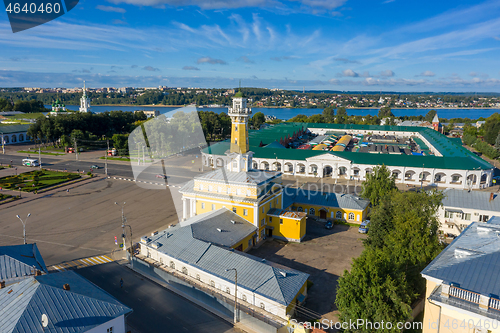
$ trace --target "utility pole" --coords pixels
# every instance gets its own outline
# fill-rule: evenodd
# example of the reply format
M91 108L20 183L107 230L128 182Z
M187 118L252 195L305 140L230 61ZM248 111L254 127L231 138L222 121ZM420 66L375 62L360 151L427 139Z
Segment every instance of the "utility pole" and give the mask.
M5 153L5 148L4 133L2 132L1 131L2 135L2 139L1 137L2 143L2 149L4 155Z
M122 218L122 235L123 251L126 251L126 245L125 240L126 242L125 235L125 220L124 211L124 207L126 203L127 202L123 202L122 206L121 204ZM115 203L116 205L120 205L116 202Z
M41 154L41 150L39 146L39 153L38 151L39 155L39 165L40 169L42 169L42 165Z
M227 272L233 270L234 270L235 274L235 292L234 309L234 324L236 324L238 320L237 315L237 272L236 268L232 268L230 269L226 269L225 271Z
M107 158L109 150L109 140L107 140L107 148L105 156L105 175L108 176L108 169Z
M77 142L76 138L74 138L74 142L75 150L76 161L78 161L78 155Z

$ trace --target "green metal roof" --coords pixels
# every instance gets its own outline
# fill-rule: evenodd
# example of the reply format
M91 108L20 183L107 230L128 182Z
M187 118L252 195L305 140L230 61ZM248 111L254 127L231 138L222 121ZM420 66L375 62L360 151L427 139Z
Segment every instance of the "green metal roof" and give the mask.
M444 135L432 129L424 127L363 125L347 124L294 123L287 122L281 124L273 125L258 131L254 131L249 134L249 147L256 158L303 160L310 157L326 154L332 154L351 161L357 164L368 164L375 165L384 164L390 166L403 166L448 169L468 170L477 169L490 169L494 167L459 144L457 140L452 140ZM260 147L261 143L265 145L293 136L296 132L308 128L325 128L338 131L363 130L403 132L418 132L434 147L438 150L444 157L432 156L400 155L351 152L331 152L295 149L279 149L268 147ZM202 152L217 155L223 155L229 148L231 142L225 141L206 148ZM414 138L424 151L430 149L420 139Z
M31 125L29 124L23 124L19 125L0 125L0 133L6 134L21 133L25 133Z

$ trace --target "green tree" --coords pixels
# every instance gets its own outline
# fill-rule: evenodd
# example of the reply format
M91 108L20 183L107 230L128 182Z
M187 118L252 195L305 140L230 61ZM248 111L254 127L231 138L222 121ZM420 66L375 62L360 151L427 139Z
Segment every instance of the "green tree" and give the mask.
M361 197L369 200L372 206L376 206L384 199L386 195L391 194L396 188L395 179L395 175L392 175L390 170L384 165L380 165L375 167L372 173L367 174L366 179L362 187Z
M495 141L495 148L500 149L500 132L497 136L497 137Z
M425 119L428 122L432 122L432 121L434 117L437 113L435 110L431 110L426 114Z
M335 123L340 124L341 124L345 123L348 117L348 115L346 109L343 107L339 107L337 110L337 115L335 118Z
M308 117L305 115L300 114L288 120L288 122L308 122Z
M392 112L390 107L383 107L379 110L378 114L378 118L383 119L381 118L390 117L394 117L394 114Z
M323 110L322 114L325 122L329 123L333 123L335 120L335 111L333 107L334 106L328 106Z
M262 112L258 112L256 113L255 113L251 120L254 128L256 129L260 129L260 126L265 123L266 119L264 114Z
M318 114L310 116L307 120L307 122L312 123L324 123L325 121L325 120L322 115Z
M500 131L500 114L498 113L494 113L494 114L487 118L483 126L481 127L484 127L484 139L487 143L492 144L494 144L497 137Z
M117 149L120 153L120 155L125 155L128 151L128 134L114 134L112 137L113 147Z

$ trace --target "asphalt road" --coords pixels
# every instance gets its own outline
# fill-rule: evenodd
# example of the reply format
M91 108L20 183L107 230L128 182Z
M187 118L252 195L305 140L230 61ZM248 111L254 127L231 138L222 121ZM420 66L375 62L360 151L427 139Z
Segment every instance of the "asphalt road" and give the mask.
M116 235L121 244L121 208L113 202L126 203L124 209L126 224L131 226L133 233L133 241L138 242L141 236L147 235L156 230L161 230L178 221L172 195L176 196L176 189L159 186L150 189L138 186L133 182L101 178L101 180L71 188L68 193L65 188L48 195L39 194L39 198L30 202L12 206L0 206L0 245L10 245L21 244L23 232L22 223L15 217L18 213L23 219L31 212L26 224L27 242L36 242L45 261L48 266L75 259L111 253L118 248L113 239ZM130 228L126 228L128 246L130 237Z
M142 166L139 166L134 163L117 161L112 160L108 161L108 175L111 176L127 178L151 182L160 182L163 180L155 176L165 174L167 177L167 182L171 185L178 185L188 181L201 172L193 171L194 167L188 163L196 157L192 155L188 155L166 160L164 167L159 163L146 169ZM93 153L84 153L80 155L80 160L73 159L74 155L56 156L42 155L42 167L61 170L66 170L71 172L82 171L86 172L90 170L92 165L96 165L100 168L92 170L95 173L105 175L105 161L99 158L95 158ZM28 155L10 154L0 154L0 162L4 165L8 165L12 163L13 167L22 165L22 160ZM31 154L31 158L38 158L38 154Z
M238 332L231 324L165 288L147 279L133 271L116 263L110 263L78 269L74 271L109 293L122 303L133 309L133 313L127 317L127 323L140 332L147 333L183 332L200 333L234 333ZM119 283L121 277L125 282L122 290Z

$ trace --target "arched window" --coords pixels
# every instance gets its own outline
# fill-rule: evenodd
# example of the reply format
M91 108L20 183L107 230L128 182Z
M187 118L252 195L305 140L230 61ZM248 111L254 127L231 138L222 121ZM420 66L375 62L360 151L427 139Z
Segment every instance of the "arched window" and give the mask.
M242 296L242 300L245 301L247 301L247 299L246 295L243 294Z
M310 208L309 213L311 215L315 215L315 209L314 208Z
M4 142L5 144L9 143L9 137L8 136L4 136Z
M183 267L182 269L182 273L187 275L188 273L188 271L186 267Z
M210 286L215 288L215 282L212 280L210 280Z
M260 308L263 309L265 309L265 304L261 302L260 304Z
M349 213L348 218L350 220L354 220L355 216L354 213L350 212L352 213Z
M297 210L299 212L303 212L303 208L299 206Z
M170 268L175 269L175 263L172 261L170 261Z
M22 141L24 141L24 135L22 134L19 135L19 139L20 143Z
M164 258L160 257L160 264L163 264L163 259Z
M336 218L338 219L342 219L342 212L341 211L337 211L336 214Z
M200 281L201 279L199 274L196 274L196 280Z
M226 293L231 294L230 289L229 287L226 287Z
M17 141L17 139L15 135L12 135L12 141L11 139L12 143L18 142Z

